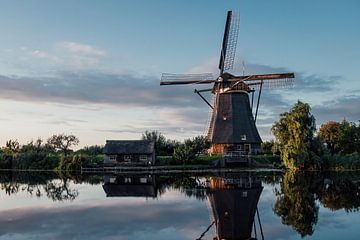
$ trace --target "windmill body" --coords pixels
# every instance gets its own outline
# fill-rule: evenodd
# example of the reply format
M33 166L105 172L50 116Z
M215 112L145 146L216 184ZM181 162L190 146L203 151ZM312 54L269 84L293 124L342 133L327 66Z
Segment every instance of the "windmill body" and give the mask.
M211 147L210 152L213 154L222 154L232 151L237 151L247 154L256 153L261 151L260 145L262 141L256 127L256 121L262 88L270 88L287 86L292 83L293 73L283 73L241 76L236 76L229 73L233 66L236 49L239 23L239 14L235 14L231 11L228 11L219 63L220 76L214 79L210 73L201 74L175 74L163 73L160 85L210 84L214 84L212 88L200 90L195 89L195 92L212 108L212 115L209 126L208 137L211 142ZM202 94L204 92L212 92L214 101L212 105ZM258 90L256 109L253 105L254 94L255 90ZM249 95L251 94L251 102Z
M250 106L249 96L247 92L241 92L220 93L218 97L218 104L217 111L213 111L212 124L213 125L208 133L212 143L211 148L211 152L215 154L231 150L236 150L250 152L256 152L260 151L261 139L257 130L252 112Z

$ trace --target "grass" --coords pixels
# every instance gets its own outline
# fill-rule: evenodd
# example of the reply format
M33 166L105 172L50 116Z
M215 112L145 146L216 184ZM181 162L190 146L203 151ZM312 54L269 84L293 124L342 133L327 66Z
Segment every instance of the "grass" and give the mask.
M187 163L185 164L188 165L213 165L214 161L218 160L222 157L217 155L209 156L211 155L200 154L194 159ZM175 161L172 156L158 156L156 157L159 164L160 165L184 165L184 163L183 162Z

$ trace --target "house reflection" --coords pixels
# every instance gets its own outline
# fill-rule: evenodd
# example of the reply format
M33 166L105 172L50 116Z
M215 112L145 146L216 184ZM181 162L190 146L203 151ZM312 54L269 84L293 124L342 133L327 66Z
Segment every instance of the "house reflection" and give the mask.
M209 182L210 192L208 198L212 209L216 234L213 240L228 239L258 239L259 234L263 240L263 235L261 223L257 210L257 206L263 187L260 178L252 175L251 173L243 173L231 174L227 173L217 177L211 177ZM256 221L255 217L257 217L258 226L256 226Z
M106 197L147 197L156 198L158 191L156 183L155 175L108 175L104 177L104 181L103 188L106 194Z

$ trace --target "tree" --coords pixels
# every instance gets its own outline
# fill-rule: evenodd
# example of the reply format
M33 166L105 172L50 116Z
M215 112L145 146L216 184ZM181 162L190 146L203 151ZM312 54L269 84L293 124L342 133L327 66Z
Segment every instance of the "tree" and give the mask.
M196 151L194 147L191 143L190 141L185 141L185 142L174 149L174 152L173 157L176 162L180 162L184 164L188 164L193 160L196 158Z
M161 133L155 130L151 131L146 130L145 133L142 134L142 140L146 140L153 141L155 144L155 153L158 155L162 155L163 153L163 151L162 151L166 145L166 140L165 136Z
M52 146L54 149L58 150L63 151L65 158L66 158L71 147L79 144L79 140L75 135L71 135L59 134L58 135L54 135L47 140L48 145Z
M360 124L358 127L355 123L346 121L347 120L343 120L340 125L340 129L341 135L339 141L340 149L340 153L349 154L347 153L359 152L360 150Z
M266 141L262 142L261 146L263 153L268 154L272 154L273 152L274 147L275 143L274 140L269 140L271 141Z
M356 125L355 123L344 120L341 123L333 121L330 121L322 125L319 130L319 136L322 141L326 143L327 147L332 154L340 153L344 154L348 154L353 153L359 151L360 147L360 125Z
M11 153L15 153L14 154L19 152L20 150L20 145L18 141L19 140L11 140L11 139L7 141L5 147L6 150Z
M330 121L326 123L321 125L318 136L324 142L325 142L327 147L331 153L332 154L339 152L340 148L341 128L341 124L337 122L333 121Z
M207 137L203 136L200 135L200 136L193 137L195 138L185 140L185 143L186 141L188 145L192 145L192 146L194 150L195 154L206 153L206 152L210 147L210 142Z
M210 143L206 137L202 136L197 136L191 139L185 139L183 144L179 144L174 150L174 152L173 157L176 162L181 162L185 164L195 160L199 154L203 153L209 149L210 145Z
M280 120L272 125L272 131L276 139L276 143L279 147L281 157L286 167L294 170L312 167L317 164L311 161L313 160L311 150L312 142L314 138L314 133L316 129L315 120L314 116L310 112L311 108L308 104L298 101L291 109L289 112L285 112L280 115Z

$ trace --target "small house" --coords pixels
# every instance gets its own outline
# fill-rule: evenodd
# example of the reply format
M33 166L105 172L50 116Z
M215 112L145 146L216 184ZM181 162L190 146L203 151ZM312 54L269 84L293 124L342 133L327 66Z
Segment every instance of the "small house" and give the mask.
M109 176L104 176L104 183L103 188L106 194L106 197L147 197L156 198L158 193L155 177L154 175L120 175L116 176L113 175Z
M104 155L104 164L113 165L155 165L156 158L155 157L155 150L154 145L155 145L153 141L145 140L107 140L103 151Z

